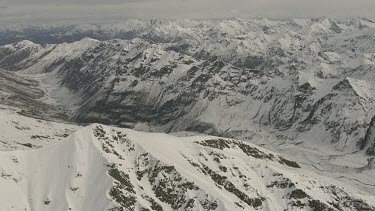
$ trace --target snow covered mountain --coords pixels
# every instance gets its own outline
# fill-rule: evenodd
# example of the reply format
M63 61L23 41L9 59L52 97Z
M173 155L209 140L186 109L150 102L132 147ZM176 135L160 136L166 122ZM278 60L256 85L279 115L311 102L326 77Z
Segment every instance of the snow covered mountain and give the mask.
M269 151L241 141L210 136L201 136L179 137L163 134L137 132L129 129L123 129L94 124L82 129L60 142L40 149L0 152L0 194L0 210L7 210L131 210L333 210L375 210L374 197L327 177L323 177L300 168L298 164Z
M0 67L12 71L19 71L26 75L35 74L50 87L61 87L68 90L58 95L64 100L68 95L71 102L65 102L74 120L80 122L98 122L147 130L167 132L189 130L223 136L247 139L263 130L274 133L282 140L296 140L328 147L335 151L349 153L362 149L369 155L374 155L374 140L370 139L371 121L375 114L374 93L374 69L375 60L373 48L375 33L373 21L365 19L333 20L325 19L278 21L259 19L231 19L219 21L141 21L133 25L131 20L124 24L125 28L136 32L136 39L100 41L87 38L71 43L41 45L26 41L0 47ZM116 27L123 29L119 26L101 26L106 28L109 34Z
M249 19L153 21L130 20L118 25L33 26L33 30L20 26L3 26L0 30L3 45L0 49L0 78L0 104L4 105L1 113L0 126L16 135L2 137L2 150L34 148L29 152L20 151L8 152L22 155L27 160L52 160L53 164L37 166L25 169L15 166L9 158L3 166L9 166L9 170L30 179L30 183L20 185L14 184L27 199L31 193L25 188L33 185L40 187L32 203L26 201L21 206L36 210L64 209L83 210L95 205L104 209L118 205L148 209L235 210L242 208L246 210L296 210L301 209L332 210L373 210L371 201L374 194L375 118L375 22L368 19L353 19L337 20L322 18L285 20ZM65 178L55 177L51 183L63 184L54 191L36 179L47 171L61 172L61 165L71 166L82 159L81 155L98 162L83 164L83 175L93 175L92 180L76 183L75 172L64 171ZM223 137L197 137L179 138L166 135L140 133L134 131L95 125L83 129L64 141L58 141L81 127L67 124L67 121L83 124L99 123L124 127L147 132L179 133L186 131ZM162 174L164 189L179 186L182 191L163 193L158 186ZM271 150L298 162L302 169L288 166L288 162ZM96 197L91 194L90 184L97 184L96 180L103 180ZM135 163L141 160L145 174L139 180ZM116 139L117 130L129 137L124 143ZM244 140L269 149L270 151L227 138ZM22 120L13 112L9 112L9 107L23 115ZM352 201L345 205L335 202L340 199ZM76 192L81 194L81 200L74 197ZM22 122L33 122L31 128ZM54 160L55 155L67 159ZM89 200L98 197L97 204ZM133 204L121 204L125 199ZM251 146L250 152L241 148ZM58 148L67 149L57 154ZM200 153L211 156L205 159ZM244 181L249 176L253 182ZM195 200L188 204L187 198ZM148 143L155 139L156 144Z

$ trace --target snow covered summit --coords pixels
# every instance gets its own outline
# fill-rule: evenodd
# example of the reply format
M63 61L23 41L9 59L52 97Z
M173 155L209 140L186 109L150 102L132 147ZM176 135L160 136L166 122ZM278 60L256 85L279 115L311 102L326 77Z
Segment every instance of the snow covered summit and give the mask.
M209 136L177 137L160 133L147 133L95 124L78 131L61 142L47 146L41 149L0 152L0 210L74 210L83 211L102 210L260 210L374 210L374 198L363 192L359 192L344 184L305 170L297 163L257 146L240 141Z

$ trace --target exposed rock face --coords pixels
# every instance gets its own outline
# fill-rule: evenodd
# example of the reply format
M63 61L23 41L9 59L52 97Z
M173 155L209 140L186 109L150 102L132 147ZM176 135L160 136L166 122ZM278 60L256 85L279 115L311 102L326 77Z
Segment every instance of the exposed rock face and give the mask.
M135 210L270 210L374 210L374 197L329 178L320 176L300 167L298 163L287 159L277 154L254 145L237 140L207 136L176 137L171 135L146 133L95 124L82 129L58 143L41 149L28 151L0 152L1 175L0 180L0 189L1 198L0 209L14 208L28 210L124 210L128 211ZM53 183L55 188L50 188Z
M375 116L374 116L371 121L370 125L367 130L366 134L362 142L361 144L360 142L360 148L361 150L366 149L366 154L373 156L375 156Z
M375 31L372 22L366 19L338 20L323 19L305 20L275 21L260 19L231 19L220 21L178 21L136 24L126 30L134 32L135 39L99 41L88 38L69 44L40 45L25 41L0 47L0 66L9 70L20 70L25 74L44 74L59 80L58 86L67 88L80 102L72 116L75 121L83 123L97 122L129 127L138 129L168 132L188 130L230 137L249 138L261 131L271 132L283 140L300 140L317 145L323 145L342 152L352 152L362 149L371 153L371 142L369 134L371 119L375 114L374 91L375 83L373 47ZM113 33L112 28L107 26L107 33ZM125 29L121 29L117 35L125 34ZM63 39L68 39L68 35L62 35ZM108 38L98 36L104 40Z
M24 150L0 153L0 190L13 190L9 193L0 193L0 209L57 210L263 210L374 210L375 102L375 35L374 22L366 19L335 20L325 19L279 21L260 19L230 19L199 21L128 21L118 26L45 26L34 30L35 34L24 28L5 31L0 27L0 37L5 45L0 47L0 67L7 70L0 70L0 124L6 133L0 136L1 150ZM68 120L85 124L96 122L141 130L183 134L191 131L220 136L227 138L199 136L180 138L164 134L151 134L93 124L62 140L80 127L30 118ZM279 150L286 154L280 155L248 143L229 138L238 138ZM12 40L21 39L34 40L7 44ZM49 184L57 184L53 190ZM315 171L326 176L315 175Z

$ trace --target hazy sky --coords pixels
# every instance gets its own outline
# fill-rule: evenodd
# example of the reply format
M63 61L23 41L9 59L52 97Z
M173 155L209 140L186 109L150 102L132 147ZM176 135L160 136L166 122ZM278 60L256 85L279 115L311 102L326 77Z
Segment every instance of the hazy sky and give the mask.
M209 18L232 17L260 17L279 18L302 17L318 17L322 16L335 17L347 17L360 16L375 17L375 0L0 0L0 23L4 22L34 22L57 21L103 21L120 20L124 18Z

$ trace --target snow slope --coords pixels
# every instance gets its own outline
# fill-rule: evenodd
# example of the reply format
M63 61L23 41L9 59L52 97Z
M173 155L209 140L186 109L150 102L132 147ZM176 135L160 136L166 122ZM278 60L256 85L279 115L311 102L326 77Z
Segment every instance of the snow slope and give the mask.
M0 210L78 210L82 211L97 210L374 210L374 197L364 192L358 191L347 185L307 171L296 163L269 151L250 144L235 140L208 136L177 137L159 133L146 133L94 124L78 131L61 142L36 150L0 152Z
M76 131L81 127L71 124L48 121L40 119L36 119L28 116L20 115L20 109L8 106L0 105L0 151L6 151L21 150L41 148L48 145L53 144L62 140Z
M359 18L339 20L325 18L284 20L250 19L233 19L223 20L178 20L126 21L120 25L46 26L34 29L39 33L28 34L28 30L23 28L17 29L17 39L28 38L34 42L24 41L0 47L0 67L9 71L0 71L0 96L3 104L20 107L26 115L48 119L52 116L80 123L100 123L131 128L142 131L169 132L189 131L246 140L299 161L306 169L352 185L364 191L372 192L375 186L374 179L375 132L374 59L375 32L373 21ZM24 142L28 144L27 137L35 134L27 134ZM7 42L8 38L4 36L1 42ZM14 33L11 28L8 35Z
M330 19L326 18L279 20L233 18L222 20L128 20L121 24L58 26L42 26L34 27L42 38L49 36L56 44L37 44L25 41L0 47L0 67L35 77L46 90L45 100L66 107L74 121L89 123L95 122L163 132L189 130L230 137L245 139L260 130L265 130L270 133L278 133L288 139L293 139L343 153L350 153L360 150L366 152L373 146L363 145L366 134L375 113L374 97L371 93L375 78L373 61L374 30L372 20L356 18L348 19ZM20 26L9 28L8 33L15 29L41 43L39 35L28 35L28 29ZM317 130L322 136L313 137ZM174 106L173 112L165 112ZM88 36L99 39L82 38Z

